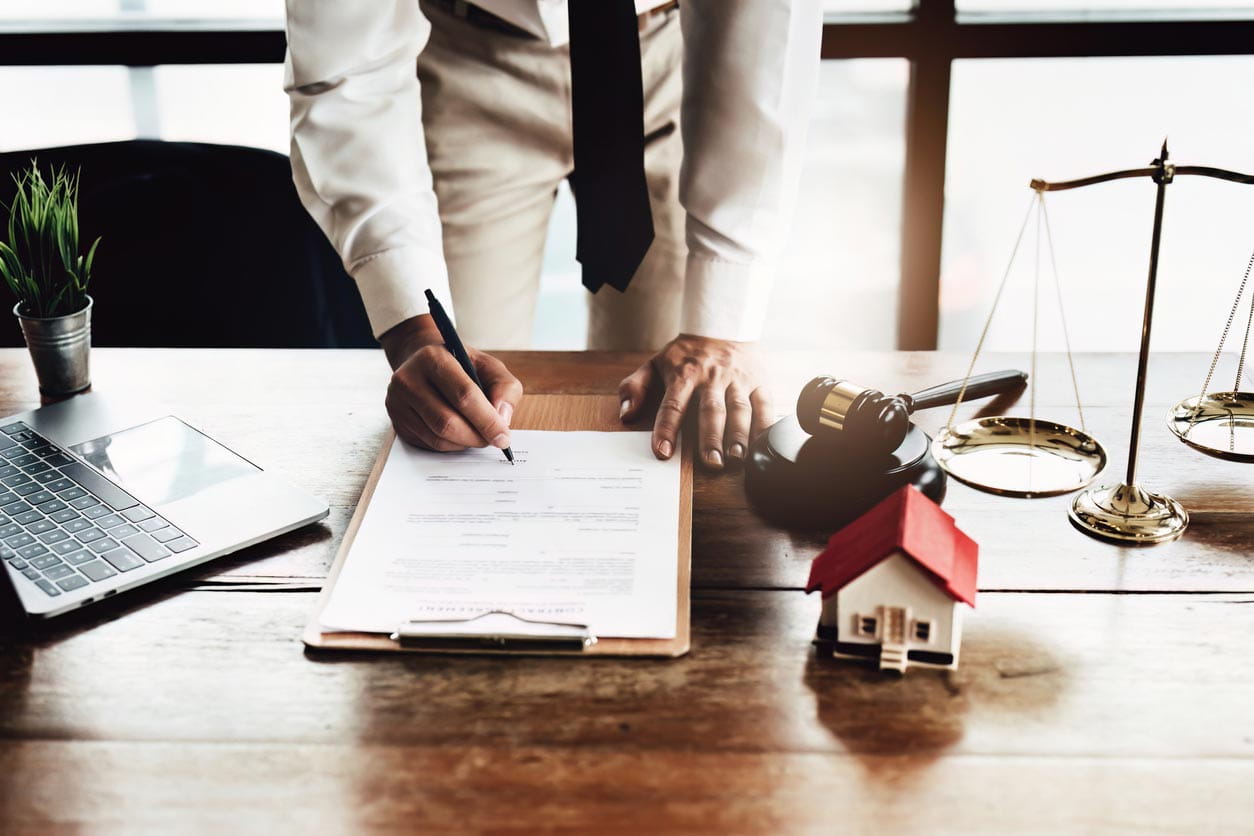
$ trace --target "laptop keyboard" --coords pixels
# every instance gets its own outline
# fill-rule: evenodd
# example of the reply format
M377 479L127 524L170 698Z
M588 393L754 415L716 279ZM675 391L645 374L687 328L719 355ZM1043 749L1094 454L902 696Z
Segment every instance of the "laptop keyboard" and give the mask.
M96 471L78 461L20 421L0 426L0 558L50 597L74 591L196 547L198 543Z

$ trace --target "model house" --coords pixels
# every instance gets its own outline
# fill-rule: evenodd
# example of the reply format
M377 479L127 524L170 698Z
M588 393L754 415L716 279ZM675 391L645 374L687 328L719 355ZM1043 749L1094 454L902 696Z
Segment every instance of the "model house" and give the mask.
M904 671L911 665L956 669L961 639L962 605L975 605L978 545L957 528L952 517L912 486L905 486L832 536L825 549L813 560L807 591L822 590L823 607L816 642L822 652L844 658L862 659L877 663L881 669Z

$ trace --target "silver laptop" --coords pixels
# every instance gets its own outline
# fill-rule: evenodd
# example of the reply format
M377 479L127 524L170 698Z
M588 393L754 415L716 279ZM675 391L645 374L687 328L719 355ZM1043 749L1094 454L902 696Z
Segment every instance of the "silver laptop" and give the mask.
M0 419L0 559L27 614L42 618L63 614L328 516L328 506L247 460L164 409L89 393L46 407Z

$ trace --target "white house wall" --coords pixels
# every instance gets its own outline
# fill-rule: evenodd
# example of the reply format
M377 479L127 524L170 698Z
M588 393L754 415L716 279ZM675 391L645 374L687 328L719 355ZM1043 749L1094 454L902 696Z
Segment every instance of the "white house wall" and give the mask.
M911 620L931 620L931 641L925 644L913 638L913 623L907 624L907 643L910 648L957 655L958 643L961 637L961 606L926 575L924 570L901 552L897 552L852 581L826 602L822 620L825 625L838 627L840 641L875 645L880 643L878 639L858 635L853 620L855 614L877 616L879 607L903 606L909 609ZM831 612L833 603L838 614Z

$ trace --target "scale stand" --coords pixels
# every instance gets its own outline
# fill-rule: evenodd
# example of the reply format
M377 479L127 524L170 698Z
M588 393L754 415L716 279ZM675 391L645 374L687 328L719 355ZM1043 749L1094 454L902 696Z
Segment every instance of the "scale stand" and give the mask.
M1144 311L1126 477L1122 483L1103 485L1086 490L1075 499L1069 514L1070 521L1081 531L1099 539L1125 544L1153 544L1171 541L1179 537L1188 525L1188 514L1177 501L1165 495L1151 492L1136 484L1136 470L1145 391L1166 187L1179 175L1198 175L1254 186L1254 176L1203 166L1177 166L1169 162L1167 144L1164 140L1159 156L1149 167L1108 173L1071 181L1055 183L1033 180L1030 186L1038 192L1067 190L1120 179L1150 177L1157 185L1156 200Z

